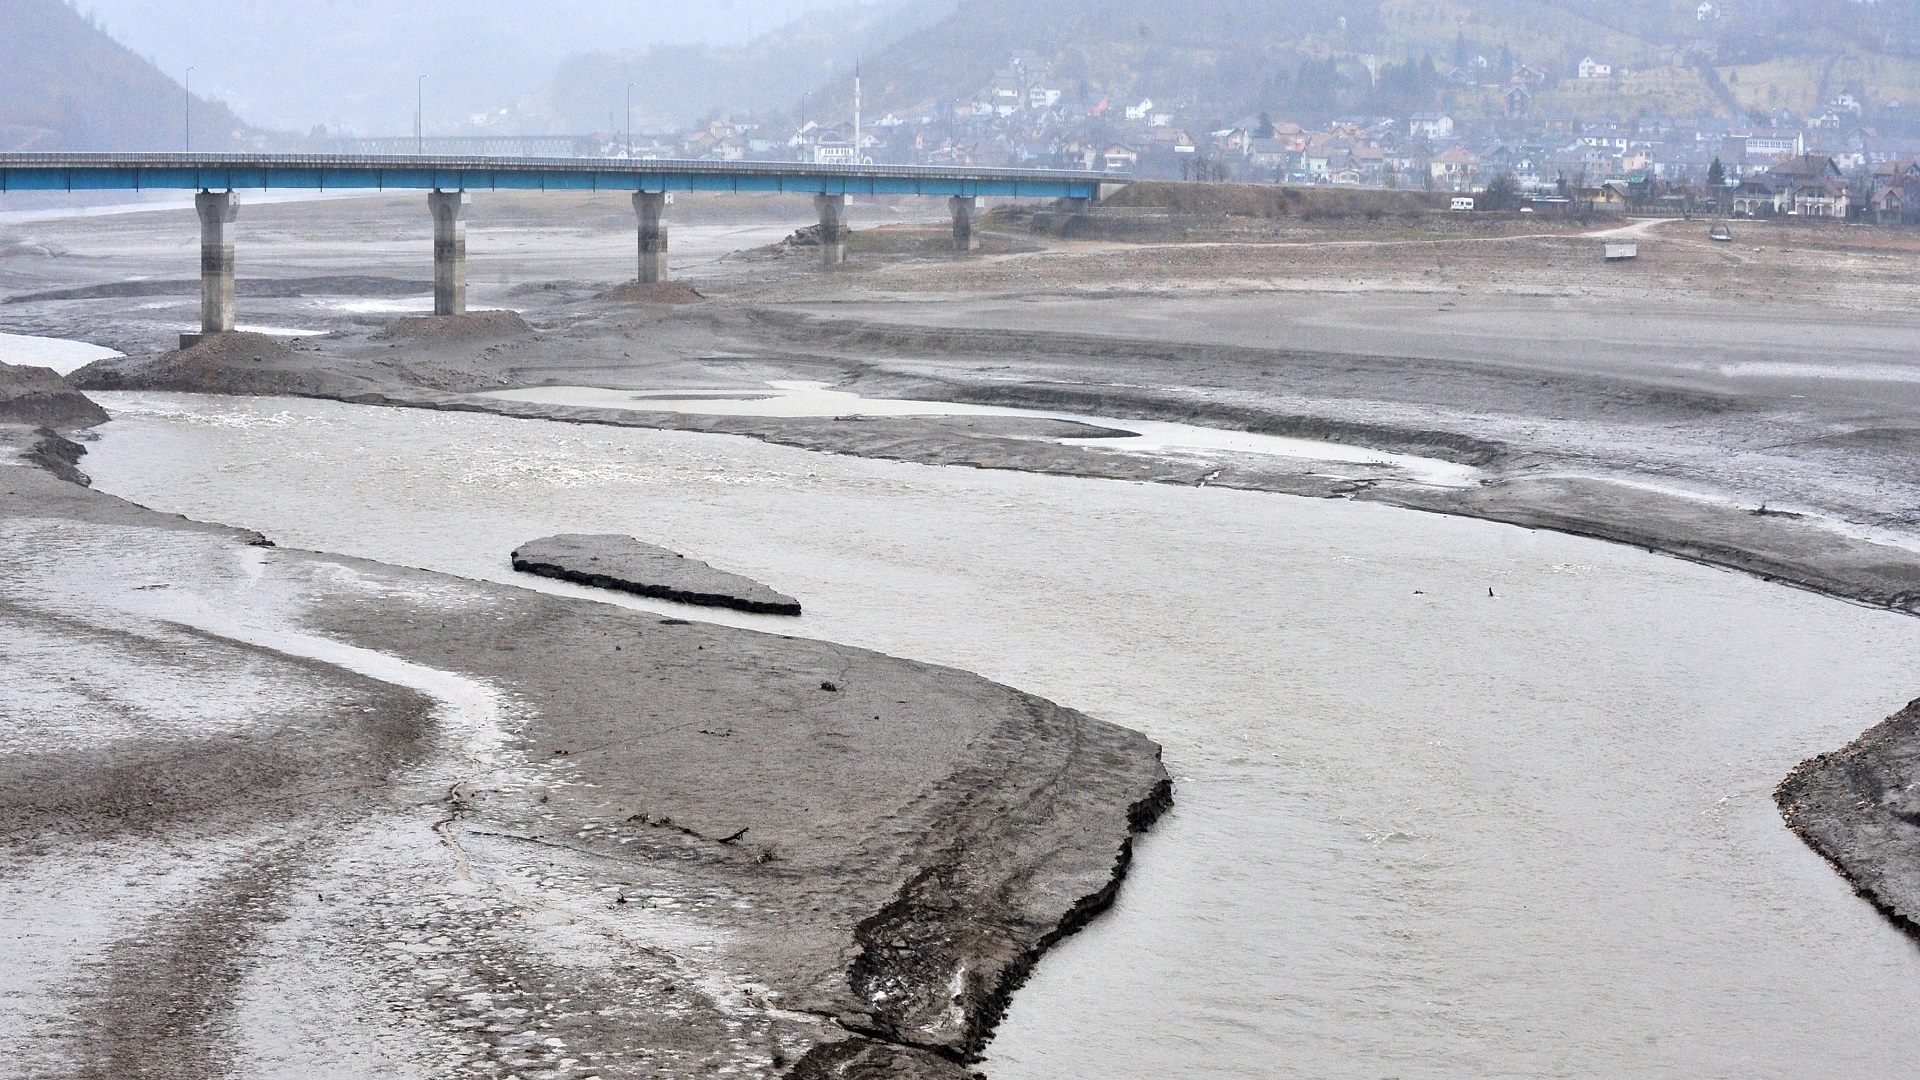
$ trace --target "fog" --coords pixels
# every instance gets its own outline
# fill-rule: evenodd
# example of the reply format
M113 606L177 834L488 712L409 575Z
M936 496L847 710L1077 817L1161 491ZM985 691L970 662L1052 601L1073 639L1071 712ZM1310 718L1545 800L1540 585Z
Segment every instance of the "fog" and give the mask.
M418 76L427 75L422 96L427 128L444 131L478 113L510 109L546 85L567 56L588 52L636 51L657 44L738 45L815 10L849 6L850 0L716 0L695 4L645 0L535 3L531 0L472 0L462 3L386 3L379 0L235 0L159 5L146 0L93 0L80 8L95 15L114 37L180 81L191 65L194 92L225 101L251 124L301 132L319 125L370 135L412 132Z

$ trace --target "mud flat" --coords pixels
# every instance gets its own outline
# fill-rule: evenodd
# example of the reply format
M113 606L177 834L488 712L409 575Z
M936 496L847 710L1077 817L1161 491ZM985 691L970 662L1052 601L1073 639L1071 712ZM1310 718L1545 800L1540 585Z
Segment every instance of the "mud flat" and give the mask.
M1920 701L1916 701L1843 748L1805 761L1784 780L1774 795L1788 824L1812 847L1828 859L1860 894L1908 933L1920 937Z
M797 616L802 613L800 602L750 578L716 569L705 563L625 535L561 534L527 542L510 555L514 570L693 605L730 608L748 612Z
M342 1071L479 1076L567 1067L604 1074L962 1077L1038 952L1110 903L1133 840L1170 801L1157 747L1140 735L953 669L358 560L275 548L257 534L158 514L19 464L0 470L0 618L8 661L0 670L1 739L0 1026L15 1062L32 1074L203 1076L212 1068L287 1078ZM13 460L31 430L9 427Z

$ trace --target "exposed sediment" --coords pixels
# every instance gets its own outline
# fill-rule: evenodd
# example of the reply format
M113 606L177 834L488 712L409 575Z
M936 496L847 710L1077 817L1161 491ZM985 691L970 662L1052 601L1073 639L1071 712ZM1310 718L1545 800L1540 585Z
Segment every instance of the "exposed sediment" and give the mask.
M1802 762L1778 787L1774 796L1787 823L1798 835L1833 864L1858 892L1907 933L1920 938L1920 699L1842 748Z
M512 552L510 561L517 571L692 605L722 607L756 613L800 616L801 602L750 578L714 568L704 562L621 534L560 534L527 542Z
M51 368L13 365L0 362L0 423L39 426L60 429L87 427L107 421L107 413Z
M41 662L0 672L1 691L52 703L85 685L90 725L0 757L5 851L47 897L114 894L164 836L171 884L120 898L114 918L63 929L58 983L11 1016L36 1033L34 1068L49 1074L203 1076L207 1063L268 1076L331 1070L480 1076L553 1069L561 1058L601 1075L885 1076L959 1080L1035 956L1111 900L1137 833L1168 804L1170 786L1156 746L1141 736L970 674L832 644L767 635L358 560L260 546L257 535L161 515L28 469L12 469L0 505L0 623L11 640L45 642ZM327 1001L294 1032L260 1028L294 1000ZM100 682L94 657L111 653L133 669L127 687Z

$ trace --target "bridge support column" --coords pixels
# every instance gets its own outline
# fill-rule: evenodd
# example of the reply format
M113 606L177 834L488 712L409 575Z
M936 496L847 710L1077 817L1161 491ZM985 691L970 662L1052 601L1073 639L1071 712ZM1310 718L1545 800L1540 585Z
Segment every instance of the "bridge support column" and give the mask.
M850 195L821 193L815 196L815 205L819 215L822 266L842 265L846 259L848 228L845 215Z
M181 348L189 347L205 336L233 331L235 324L235 250L233 236L233 224L237 216L238 198L232 190L222 192L202 191L195 196L195 206L201 226L202 325L200 334L181 334Z
M669 226L665 216L665 208L671 202L668 193L639 191L633 195L633 204L638 220L638 283L645 284L669 281L668 264L668 246Z
M982 201L979 197L953 196L948 199L952 220L954 251L961 253L977 250L981 244L975 226L975 220L982 208Z
M466 250L464 217L470 198L465 191L445 192L436 189L428 193L428 204L434 223L434 316L464 315L466 311Z

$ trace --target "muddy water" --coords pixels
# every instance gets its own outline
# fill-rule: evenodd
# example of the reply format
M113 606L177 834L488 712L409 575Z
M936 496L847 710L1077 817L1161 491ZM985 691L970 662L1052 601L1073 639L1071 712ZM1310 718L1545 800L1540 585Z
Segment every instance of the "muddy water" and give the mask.
M1049 956L1016 1000L983 1068L992 1077L1899 1076L1912 1067L1920 955L1781 826L1767 793L1801 757L1840 744L1920 691L1920 623L1599 542L1348 503L825 457L743 439L282 400L103 394L117 417L84 463L102 489L166 510L255 527L286 543L580 594L584 590L512 574L505 556L520 541L555 531L623 531L756 577L806 603L805 618L722 617L965 667L1145 731L1165 743L1179 805L1146 840L1117 908Z

